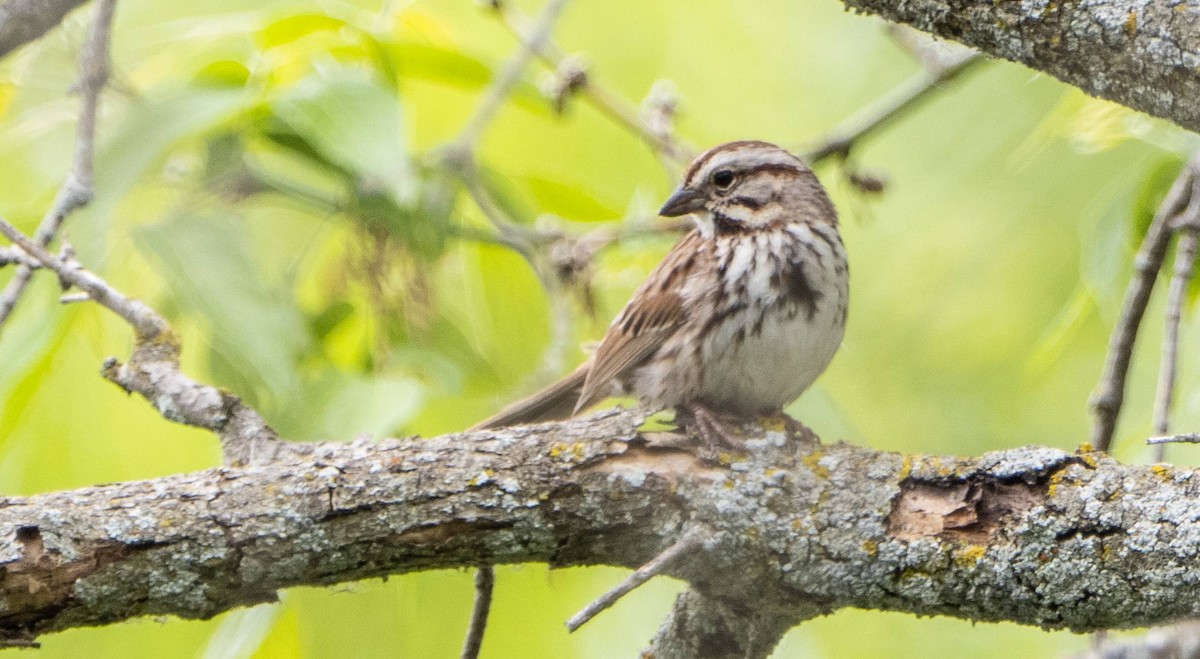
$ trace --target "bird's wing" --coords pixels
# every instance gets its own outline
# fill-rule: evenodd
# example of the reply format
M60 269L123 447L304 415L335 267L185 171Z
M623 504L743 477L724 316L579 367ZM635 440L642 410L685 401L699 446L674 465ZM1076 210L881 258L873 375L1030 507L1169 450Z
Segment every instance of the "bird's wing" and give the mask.
M608 385L616 378L639 366L657 350L683 319L682 297L673 292L665 292L653 297L635 297L626 310L604 337L594 357L575 408L575 414L608 395L610 391Z
M608 395L609 385L614 379L643 364L686 320L684 300L680 293L680 280L685 278L701 252L702 237L694 230L683 238L651 274L610 327L594 356L575 409L576 413Z

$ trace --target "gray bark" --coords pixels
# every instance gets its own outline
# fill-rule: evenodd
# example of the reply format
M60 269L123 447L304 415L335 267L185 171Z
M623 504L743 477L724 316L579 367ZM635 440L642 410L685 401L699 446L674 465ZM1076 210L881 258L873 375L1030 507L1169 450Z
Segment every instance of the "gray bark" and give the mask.
M891 21L909 24L935 35L967 44L995 57L1011 60L1044 72L1097 96L1170 120L1189 130L1200 130L1200 5L1182 0L1145 1L1141 0L993 2L966 0L842 0L846 6L857 11L877 14Z
M611 413L557 424L420 439L296 446L297 456L268 465L216 470L0 501L0 638L23 643L45 632L163 613L201 619L238 606L273 600L278 589L304 584L321 585L428 569L522 562L637 567L671 544L691 525L702 524L716 532L695 554L671 562L666 572L692 585L653 643L656 656L765 656L789 627L811 616L849 606L1083 630L1152 625L1200 613L1200 507L1200 479L1194 471L1164 466L1126 466L1097 453L1070 454L1050 448L1024 448L967 458L908 456L843 444L822 445L786 436L780 429L747 428L749 452L722 465L707 465L655 435L639 434L636 414Z
M57 26L70 11L83 4L87 0L8 0L0 5L0 58L23 45L39 38L48 31Z

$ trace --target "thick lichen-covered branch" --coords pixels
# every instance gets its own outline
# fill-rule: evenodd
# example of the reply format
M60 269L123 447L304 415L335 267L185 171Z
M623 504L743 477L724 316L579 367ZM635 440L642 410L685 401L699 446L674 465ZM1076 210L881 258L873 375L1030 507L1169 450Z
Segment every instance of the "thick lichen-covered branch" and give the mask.
M711 540L664 570L694 588L661 631L655 646L670 654L699 618L737 614L753 603L755 637L724 634L726 653L763 657L787 627L818 613L849 606L1081 630L1149 625L1200 613L1200 513L1192 503L1200 493L1200 477L1192 470L1121 465L1100 454L1027 447L970 458L907 456L843 444L820 445L793 438L780 429L747 428L749 453L717 466L704 464L674 443L640 433L636 414L610 413L558 424L391 442L310 445L306 457L247 469L232 468L6 500L0 503L0 636L18 642L68 627L105 624L143 615L211 616L230 608L273 600L279 589L302 584L328 584L428 569L522 562L638 567L700 523L714 531Z
M849 9L873 13L976 48L995 57L1018 62L1052 75L1091 94L1167 119L1194 131L1200 127L1200 6L1187 1L1147 2L1140 0L1108 0L1092 2L1062 2L1055 0L1036 0L1029 2L979 2L964 0L842 0Z

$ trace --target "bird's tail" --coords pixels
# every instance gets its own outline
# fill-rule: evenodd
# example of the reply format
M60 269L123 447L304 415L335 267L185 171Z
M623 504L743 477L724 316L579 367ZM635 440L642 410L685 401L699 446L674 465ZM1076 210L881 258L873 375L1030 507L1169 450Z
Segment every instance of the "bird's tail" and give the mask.
M480 430L569 418L573 415L575 407L583 388L590 366L590 359L569 375L527 398L512 404L493 416L473 426L470 430Z

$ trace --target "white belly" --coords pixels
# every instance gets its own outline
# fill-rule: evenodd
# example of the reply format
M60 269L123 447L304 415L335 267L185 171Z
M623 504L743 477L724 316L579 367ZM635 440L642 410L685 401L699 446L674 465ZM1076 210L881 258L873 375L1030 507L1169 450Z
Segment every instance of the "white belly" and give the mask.
M719 285L712 279L689 282L689 327L666 342L661 351L634 374L633 390L647 406L672 407L696 402L717 411L745 415L777 411L800 396L828 366L843 338L848 294L848 277L843 253L822 252L822 258L803 261L804 279L815 293L812 306L791 301L771 276L774 271L768 255L770 244L759 243L752 253L737 254L729 269L742 268L748 275L740 280L737 298L752 307L726 316L716 327L705 327L712 314L712 300Z
M843 334L843 326L837 305L827 301L817 307L811 322L803 310L790 317L778 314L767 318L759 335L737 342L734 328L724 328L716 333L708 347L711 352L704 371L705 377L698 382L694 396L700 401L715 409L748 413L778 410L798 398L828 366L840 344Z

